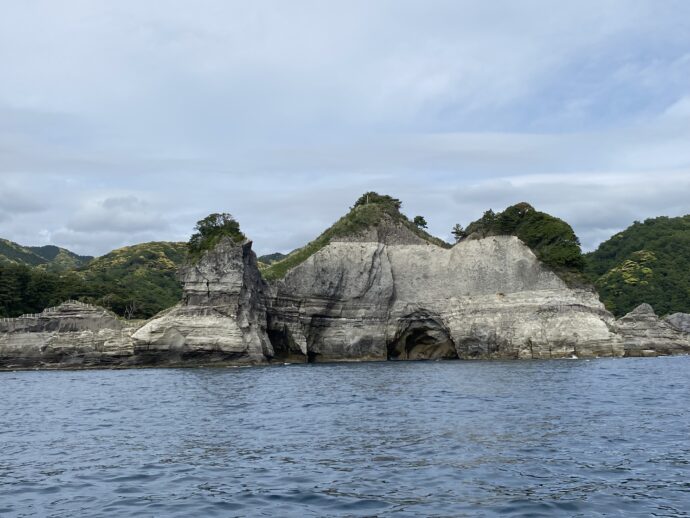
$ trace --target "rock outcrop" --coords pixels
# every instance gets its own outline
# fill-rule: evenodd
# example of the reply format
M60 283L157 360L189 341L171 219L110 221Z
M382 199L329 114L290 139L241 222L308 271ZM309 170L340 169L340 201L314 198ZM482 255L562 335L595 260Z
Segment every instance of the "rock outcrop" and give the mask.
M650 304L641 304L616 322L616 329L623 339L626 356L652 356L674 354L690 353L690 339L688 334L683 332L667 321L659 319Z
M180 272L184 295L181 303L149 321L133 334L134 351L140 361L149 364L192 364L222 362L243 363L260 363L273 356L273 350L266 333L265 286L258 269L255 255L251 249L251 241L236 243L230 238L224 238L214 249L206 252L196 265L183 267Z
M277 357L310 359L316 361L445 358L561 358L575 356L623 356L622 340L612 330L614 320L592 291L570 288L556 275L541 264L529 248L510 235L463 241L449 250L430 244L400 226L391 227L392 222L347 240L335 240L293 269L273 286L269 308L269 331Z
M141 325L125 321L102 308L71 302L38 314L0 320L0 369L48 367L64 368L232 364L254 364L272 361L339 361L441 359L533 359L610 356L650 356L690 352L689 315L679 313L660 320L649 305L644 304L616 322L591 289L572 288L536 258L532 250L514 236L494 236L464 240L449 249L439 245L387 215L376 224L348 236L333 237L317 251L289 269L283 278L267 284L260 274L250 241L225 238L212 250L206 252L196 264L184 267L180 273L184 296L180 303Z
M690 333L690 314L684 313L675 313L664 317L664 321L670 325L678 331L685 333Z
M119 319L116 315L102 308L73 301L46 310L39 314L22 316L14 319L1 319L0 324L0 368L53 367L72 368L121 365L132 365L133 346L130 336L134 329L132 325Z

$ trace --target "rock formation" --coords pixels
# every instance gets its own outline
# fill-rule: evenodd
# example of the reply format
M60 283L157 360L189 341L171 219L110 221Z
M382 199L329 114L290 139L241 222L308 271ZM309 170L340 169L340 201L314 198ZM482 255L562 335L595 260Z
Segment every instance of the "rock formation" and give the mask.
M322 235L310 251L289 265L284 276L267 284L261 276L249 240L223 238L214 249L205 252L196 264L182 267L183 301L141 325L128 322L101 308L70 302L36 315L0 320L0 369L39 367L64 367L168 365L253 364L274 361L340 361L430 359L529 359L610 356L649 356L690 352L688 332L690 315L678 314L660 320L649 305L642 305L616 322L591 289L570 287L515 236L491 236L464 240L448 248L426 239L424 233L392 214L385 212L377 222L340 220L338 231ZM355 228L357 232L339 233L343 228Z
M673 354L690 353L690 342L689 335L679 330L667 321L659 319L650 304L641 304L616 322L616 329L623 339L626 356L656 356L660 354ZM672 319L675 321L683 319Z
M690 333L690 314L684 313L675 313L665 317L664 320L666 322L674 328L679 331L685 333Z
M134 327L117 318L114 314L104 309L74 301L70 301L35 315L27 315L14 319L0 319L0 367L6 369L32 367L53 367L74 368L131 364L133 351L130 335L134 331Z
M242 363L261 363L274 354L266 332L266 312L264 302L264 282L260 275L250 241L236 243L230 238L224 238L214 249L206 252L197 264L184 267L179 271L184 295L181 303L150 320L133 334L134 351L140 361L149 364L165 363L170 364L225 362Z
M375 228L349 239L335 240L289 272L273 286L269 309L269 331L277 357L302 358L319 361L371 359L498 358L559 358L577 356L623 356L621 339L612 332L613 319L592 291L568 288L560 278L542 265L531 251L515 237L501 236L462 241L449 250L429 243L392 222L384 222Z

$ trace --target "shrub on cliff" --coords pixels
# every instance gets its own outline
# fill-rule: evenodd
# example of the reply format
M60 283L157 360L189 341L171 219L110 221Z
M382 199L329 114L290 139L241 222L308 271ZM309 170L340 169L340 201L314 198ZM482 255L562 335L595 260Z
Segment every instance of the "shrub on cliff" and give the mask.
M430 235L403 214L400 210L402 204L400 200L387 195L382 195L372 191L360 196L348 213L341 218L314 240L303 247L292 252L285 258L270 265L262 271L264 278L270 280L282 278L290 269L300 264L312 255L330 243L331 239L355 236L386 221L392 222L406 228L411 232L426 241L442 247L449 247L448 243Z
M222 238L228 236L236 242L241 242L247 238L240 230L239 224L229 213L214 213L198 221L195 227L196 232L191 236L188 245L188 256L191 261L197 260L206 251L215 247Z
M530 247L539 259L558 273L568 284L580 284L586 279L581 274L585 265L578 238L570 225L558 218L536 210L530 204L523 202L506 208L503 212L495 213L488 209L481 218L467 226L466 233L470 235L474 234L480 237L495 235L514 235Z

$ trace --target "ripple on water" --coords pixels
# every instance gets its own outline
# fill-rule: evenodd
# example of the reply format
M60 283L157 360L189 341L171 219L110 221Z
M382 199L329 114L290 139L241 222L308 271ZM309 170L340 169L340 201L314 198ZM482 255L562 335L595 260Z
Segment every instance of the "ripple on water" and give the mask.
M690 357L619 360L527 362L433 362L309 365L248 369L206 369L0 373L4 396L0 401L0 514L10 516L552 516L686 516L690 507L690 448L690 409L687 404Z

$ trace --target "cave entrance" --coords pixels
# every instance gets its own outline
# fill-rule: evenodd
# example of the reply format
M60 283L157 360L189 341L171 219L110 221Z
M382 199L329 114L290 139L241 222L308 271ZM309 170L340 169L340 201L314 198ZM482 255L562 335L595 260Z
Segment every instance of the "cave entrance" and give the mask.
M454 343L447 330L439 321L426 315L412 315L401 320L397 333L394 338L387 346L387 356L389 360L422 360L459 359Z
M267 334L274 351L274 355L270 360L293 363L304 363L309 360L302 352L298 345L294 341L290 333L286 327L274 328L268 328Z

